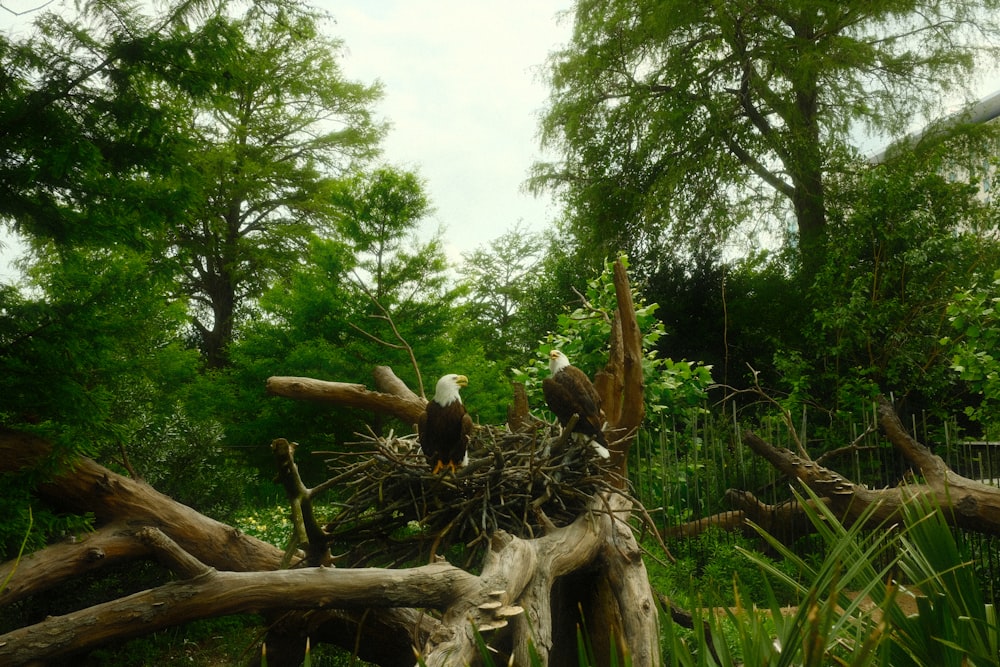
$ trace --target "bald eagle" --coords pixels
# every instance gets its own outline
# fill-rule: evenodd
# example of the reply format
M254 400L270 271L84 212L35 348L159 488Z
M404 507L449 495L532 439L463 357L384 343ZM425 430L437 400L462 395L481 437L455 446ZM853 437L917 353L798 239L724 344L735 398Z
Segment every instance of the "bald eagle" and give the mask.
M609 458L608 443L603 433L603 413L601 409L601 399L591 381L583 371L572 365L562 351L553 348L549 355L550 376L543 380L542 387L546 402L549 408L556 416L564 428L575 414L580 415L573 430L575 438L579 441L591 443L596 453L603 458Z
M468 386L468 379L465 375L447 374L440 378L437 383L435 393L418 422L418 433L422 451L427 458L428 464L433 466L433 475L446 467L454 473L457 467L467 464L467 448L473 423L464 406L459 393L460 388Z

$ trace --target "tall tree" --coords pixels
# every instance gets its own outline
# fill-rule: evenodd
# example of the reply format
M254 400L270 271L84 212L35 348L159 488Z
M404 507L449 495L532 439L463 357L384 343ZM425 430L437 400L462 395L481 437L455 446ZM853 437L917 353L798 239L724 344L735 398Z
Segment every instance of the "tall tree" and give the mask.
M466 311L482 339L492 341L488 353L489 358L506 360L513 365L523 365L536 340L545 332L531 332L522 313L528 294L538 286L537 270L543 249L541 235L529 232L520 222L509 231L470 253L463 253L464 262L458 271L469 288Z
M928 418L951 419L970 399L968 388L957 382L950 365L950 352L943 340L950 332L948 310L960 291L989 279L1000 260L1000 248L994 234L998 220L997 208L977 198L978 186L948 176L959 156L981 148L985 132L959 138L930 150L904 154L886 164L831 183L830 199L848 201L853 205L831 208L828 233L830 240L825 263L814 282L814 305L804 327L800 354L784 363L784 380L816 403L859 414L875 394L892 392L910 410L922 410Z
M374 154L384 128L373 121L369 107L380 96L380 88L347 81L337 65L341 43L319 34L320 16L294 2L267 0L251 3L242 18L232 18L215 2L182 2L153 17L127 2L84 3L78 16L41 15L31 38L22 41L0 40L0 83L0 216L27 234L62 243L122 244L154 248L174 266L181 280L179 295L189 300L195 337L209 366L222 366L237 320L270 283L302 255L310 237L329 221L331 182Z
M827 220L826 180L852 153L852 133L859 128L899 133L914 120L916 112L931 110L952 92L966 88L980 58L995 54L998 35L995 0L876 0L756 0L696 3L679 0L578 0L572 40L550 60L551 103L542 123L543 144L561 151L562 161L536 165L533 186L561 188L573 213L577 232L597 247L616 246L642 257L686 234L725 236L733 225L768 214L792 215L805 276L811 276L821 264Z
M431 211L430 202L423 190L423 186L416 174L382 167L371 173L358 173L342 182L334 198L338 211L341 232L353 248L358 258L358 266L367 276L357 280L367 284L375 301L382 303L394 289L393 265L419 221Z
M0 219L30 239L55 242L61 247L73 245L108 246L115 245L146 246L151 232L160 230L188 206L189 186L178 158L186 148L184 137L166 130L178 120L170 116L178 110L149 94L146 73L149 63L157 60L162 68L188 47L165 27L184 18L185 11L196 11L202 3L187 2L166 11L159 21L143 20L129 4L110 2L86 5L82 13L71 18L50 12L39 16L29 37L0 36Z
M210 93L194 108L193 127L200 148L190 159L204 176L202 205L191 213L186 224L177 227L175 242L178 262L183 272L184 292L195 302L192 319L207 364L213 368L226 365L225 347L232 341L237 319L268 286L301 258L312 235L323 230L332 216L332 184L350 168L374 155L383 129L373 123L369 106L380 96L380 88L346 81L338 65L341 42L323 37L318 30L319 17L292 4L277 9L252 7L240 20L216 16L199 29L191 76L200 80Z
M440 233L426 241L416 237L417 225L433 210L417 174L383 166L370 173L361 173L343 182L334 199L338 209L338 224L343 238L355 254L355 262L342 278L352 286L354 314L352 325L364 337L351 345L356 360L376 364L394 358L412 365L405 345L420 349L422 360L435 360L423 371L444 373L438 366L449 347L446 331L453 314L454 289L448 285L447 262Z

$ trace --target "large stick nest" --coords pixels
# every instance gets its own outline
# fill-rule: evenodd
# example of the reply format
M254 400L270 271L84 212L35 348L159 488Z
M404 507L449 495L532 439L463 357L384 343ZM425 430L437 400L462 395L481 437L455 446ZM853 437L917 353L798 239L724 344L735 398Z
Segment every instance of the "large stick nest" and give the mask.
M589 445L581 445L558 434L558 426L543 423L539 429L517 433L491 426L477 427L470 441L468 465L455 473L432 474L415 436L364 436L352 453L323 452L337 482L350 491L349 496L336 506L339 510L326 527L334 554L342 554L338 560L346 567L393 566L420 560L431 560L447 551L451 560L463 561L465 568L480 561L490 535L500 529L521 537L531 538L554 526L568 525L583 512L597 491L621 491L625 484L616 479Z

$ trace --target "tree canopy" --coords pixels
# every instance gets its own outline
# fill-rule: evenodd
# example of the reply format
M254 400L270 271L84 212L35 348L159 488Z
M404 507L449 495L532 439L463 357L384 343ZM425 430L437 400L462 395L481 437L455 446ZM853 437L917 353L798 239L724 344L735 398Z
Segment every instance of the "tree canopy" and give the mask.
M382 130L372 120L370 106L381 94L379 87L346 81L337 62L340 43L319 34L316 15L289 7L276 13L251 9L242 19L214 18L189 37L197 50L188 75L200 77L206 96L195 98L189 128L178 128L192 139L196 149L189 154L190 166L200 177L198 204L172 233L177 262L183 275L182 289L195 306L191 317L208 365L217 367L225 363L225 348L233 339L234 320L279 277L297 262L314 233L329 233L334 206L333 185L336 179L375 153Z
M543 142L560 153L560 160L535 165L533 187L558 189L565 198L576 233L599 249L624 249L636 258L703 243L719 249L731 230L739 225L774 220L768 232L779 234L789 218L805 271L811 277L820 266L828 218L827 185L829 175L843 171L854 154L859 129L897 135L923 113L941 113L941 101L966 89L978 66L991 64L1000 30L993 0L797 2L786 0L694 3L677 0L581 0L575 4L572 42L549 59L551 99L542 124Z

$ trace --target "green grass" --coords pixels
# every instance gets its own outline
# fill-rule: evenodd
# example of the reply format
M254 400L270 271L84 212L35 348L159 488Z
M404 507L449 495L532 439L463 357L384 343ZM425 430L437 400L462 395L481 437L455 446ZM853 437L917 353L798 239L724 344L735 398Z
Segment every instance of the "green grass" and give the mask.
M905 521L883 525L873 530L863 528L863 519L875 512L873 506L857 524L846 529L821 502L807 510L826 546L824 559L814 564L796 555L792 550L766 535L775 550L800 573L798 577L753 553L745 554L768 574L770 579L797 591L798 606L783 610L772 590L762 600L743 597L739 580L734 585L736 605L721 606L718 599L707 597L705 603L691 608L696 613L694 632L682 630L669 620L665 623L667 666L684 667L752 665L818 667L832 665L867 667L872 665L958 667L1000 665L1000 637L995 609L985 602L971 562L961 551L940 511L925 501L914 500L905 505ZM908 614L898 603L898 598L913 591L917 592L917 614ZM701 610L715 607L713 614Z

